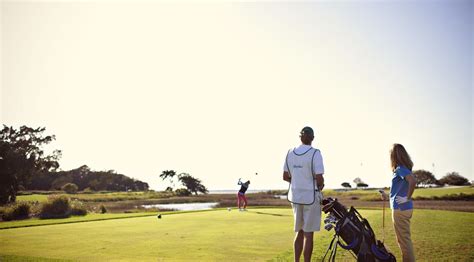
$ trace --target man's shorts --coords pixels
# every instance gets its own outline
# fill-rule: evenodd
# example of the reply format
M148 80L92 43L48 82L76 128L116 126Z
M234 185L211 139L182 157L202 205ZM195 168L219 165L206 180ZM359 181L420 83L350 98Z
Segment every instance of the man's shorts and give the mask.
M309 232L320 231L321 219L321 206L320 202L322 199L321 193L316 193L316 198L313 204L310 205L292 204L294 216L294 228L295 232L302 230L305 232Z

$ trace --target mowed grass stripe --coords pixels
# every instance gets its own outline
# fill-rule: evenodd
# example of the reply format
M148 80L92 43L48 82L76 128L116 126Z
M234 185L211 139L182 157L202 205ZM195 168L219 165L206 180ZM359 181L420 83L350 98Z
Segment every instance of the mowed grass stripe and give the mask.
M85 216L74 216L69 218L59 219L43 219L35 218L31 219L14 221L2 222L0 224L0 230L15 228L28 227L42 226L51 225L66 224L75 223L90 222L106 220L115 219L121 219L137 217L152 216L157 215L153 213L137 213L135 214L89 214Z
M0 222L0 230L8 229L12 228L29 227L50 225L63 224L77 223L86 222L90 222L114 219L120 219L129 218L150 216L154 216L158 215L158 212L144 212L140 213L115 213L101 214L91 213L85 216L73 216L68 218L56 219L42 219L36 218L21 220ZM159 214L165 215L180 214L186 213L205 212L210 212L218 210L227 210L227 208L216 208L218 209L202 210L180 211L169 211L159 212ZM256 209L261 208L277 208L275 207L255 207Z

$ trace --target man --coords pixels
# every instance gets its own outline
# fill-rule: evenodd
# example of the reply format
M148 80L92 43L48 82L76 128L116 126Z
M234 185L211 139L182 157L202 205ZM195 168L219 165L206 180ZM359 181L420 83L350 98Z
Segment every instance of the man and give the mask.
M294 241L294 257L295 261L299 261L302 251L303 253L305 262L310 262L313 249L313 237L314 231L319 231L321 222L321 206L322 196L321 191L324 186L324 168L321 153L318 149L313 148L311 145L314 138L314 133L312 128L307 126L302 129L300 133L301 145L293 150L289 150L286 157L283 175L283 180L290 183L288 195L288 199L292 205L294 216L294 229L296 234Z

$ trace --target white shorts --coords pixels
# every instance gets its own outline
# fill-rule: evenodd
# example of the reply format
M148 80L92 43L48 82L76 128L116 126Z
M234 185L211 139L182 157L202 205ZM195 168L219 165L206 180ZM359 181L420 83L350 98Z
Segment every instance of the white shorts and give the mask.
M321 194L316 194L316 198L313 204L310 205L292 204L294 216L294 228L295 232L302 230L305 232L309 232L320 231L321 219L321 206L320 202L321 198Z

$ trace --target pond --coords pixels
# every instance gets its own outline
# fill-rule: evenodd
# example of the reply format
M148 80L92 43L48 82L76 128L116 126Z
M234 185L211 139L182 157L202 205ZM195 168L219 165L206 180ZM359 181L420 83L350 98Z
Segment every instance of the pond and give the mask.
M193 210L208 210L213 208L217 206L219 204L216 202L207 202L203 203L190 203L170 204L161 204L145 205L141 205L145 208L154 208L170 210L186 211Z

